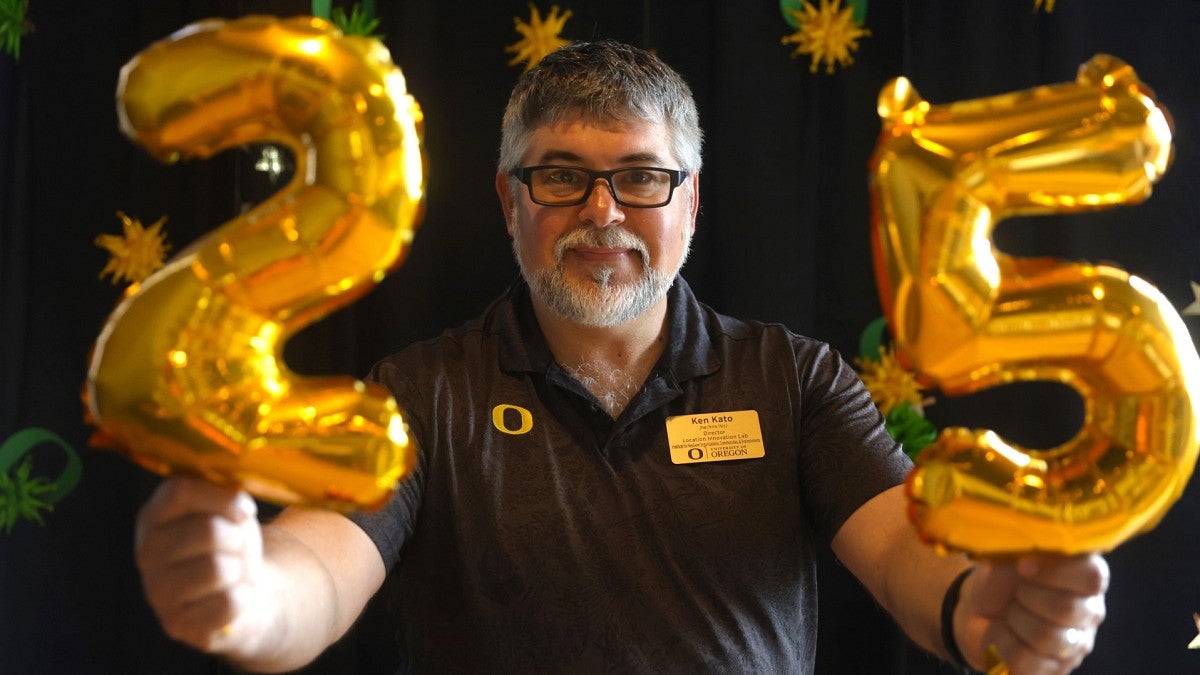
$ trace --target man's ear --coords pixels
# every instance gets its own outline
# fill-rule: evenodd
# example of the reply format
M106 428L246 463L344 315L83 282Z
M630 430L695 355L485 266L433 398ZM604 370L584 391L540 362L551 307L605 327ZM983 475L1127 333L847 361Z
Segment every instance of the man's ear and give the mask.
M511 186L511 180L509 175L503 172L497 172L496 176L495 185L496 191L502 208L507 230L510 236L514 233L514 223L510 222L510 218L513 211L514 201L514 192Z

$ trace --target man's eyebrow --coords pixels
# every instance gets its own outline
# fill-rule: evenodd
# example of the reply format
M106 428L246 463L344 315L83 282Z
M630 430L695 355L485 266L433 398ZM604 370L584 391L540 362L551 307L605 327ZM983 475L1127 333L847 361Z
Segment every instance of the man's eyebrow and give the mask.
M623 156L618 161L623 164L641 163L658 165L662 164L663 160L657 153L651 152L639 152Z
M582 163L582 157L572 152L563 150L552 150L545 151L538 159L537 164L549 164L557 162Z

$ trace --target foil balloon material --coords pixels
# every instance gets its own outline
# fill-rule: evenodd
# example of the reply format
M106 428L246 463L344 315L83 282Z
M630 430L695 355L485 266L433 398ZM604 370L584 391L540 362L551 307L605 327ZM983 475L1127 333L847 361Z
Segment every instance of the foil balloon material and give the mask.
M182 158L206 158L234 146L255 142L287 145L296 158L295 178L278 193L241 217L216 227L141 283L131 285L104 325L92 351L84 392L86 416L97 428L92 444L116 448L144 467L163 474L187 471L220 483L239 485L268 500L350 510L376 508L410 469L415 457L400 410L383 389L346 377L297 377L282 359L283 344L295 331L363 295L404 259L423 210L425 171L421 142L422 114L385 47L373 39L346 36L321 19L254 16L233 21L207 20L189 26L137 54L121 71L116 97L122 131L157 158L170 163Z
M1022 449L988 430L947 429L920 457L907 482L911 517L924 540L937 546L987 557L1038 550L1068 554L1107 550L1156 525L1182 492L1195 466L1199 444L1200 360L1179 315L1153 285L1116 267L1043 258L1016 259L994 249L991 236L995 223L1009 216L1076 212L1141 202L1169 166L1173 151L1170 118L1130 66L1113 57L1100 54L1081 67L1075 81L973 100L931 106L903 77L889 83L878 98L883 130L871 162L873 248L877 283L893 338L903 362L947 395L964 394L1015 382L1038 380L1060 382L1074 388L1084 400L1084 422L1075 437L1049 449Z

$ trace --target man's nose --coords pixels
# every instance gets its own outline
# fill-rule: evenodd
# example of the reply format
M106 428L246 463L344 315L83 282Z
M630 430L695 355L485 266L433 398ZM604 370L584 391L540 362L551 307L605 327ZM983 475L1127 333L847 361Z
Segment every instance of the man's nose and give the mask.
M588 221L597 226L604 226L622 222L624 218L624 212L615 198L611 184L607 179L597 178L593 184L591 192L585 201L581 213L581 219Z

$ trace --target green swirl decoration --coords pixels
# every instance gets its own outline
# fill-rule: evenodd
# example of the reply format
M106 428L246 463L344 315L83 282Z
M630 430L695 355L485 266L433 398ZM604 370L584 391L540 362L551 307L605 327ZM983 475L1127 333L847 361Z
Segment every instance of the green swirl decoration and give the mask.
M0 446L0 529L7 535L19 519L30 520L43 526L42 514L53 510L53 505L60 501L75 488L82 477L82 461L73 448L60 437L49 430L33 427L16 432ZM54 444L66 454L65 466L55 480L33 474L32 450L45 443Z

